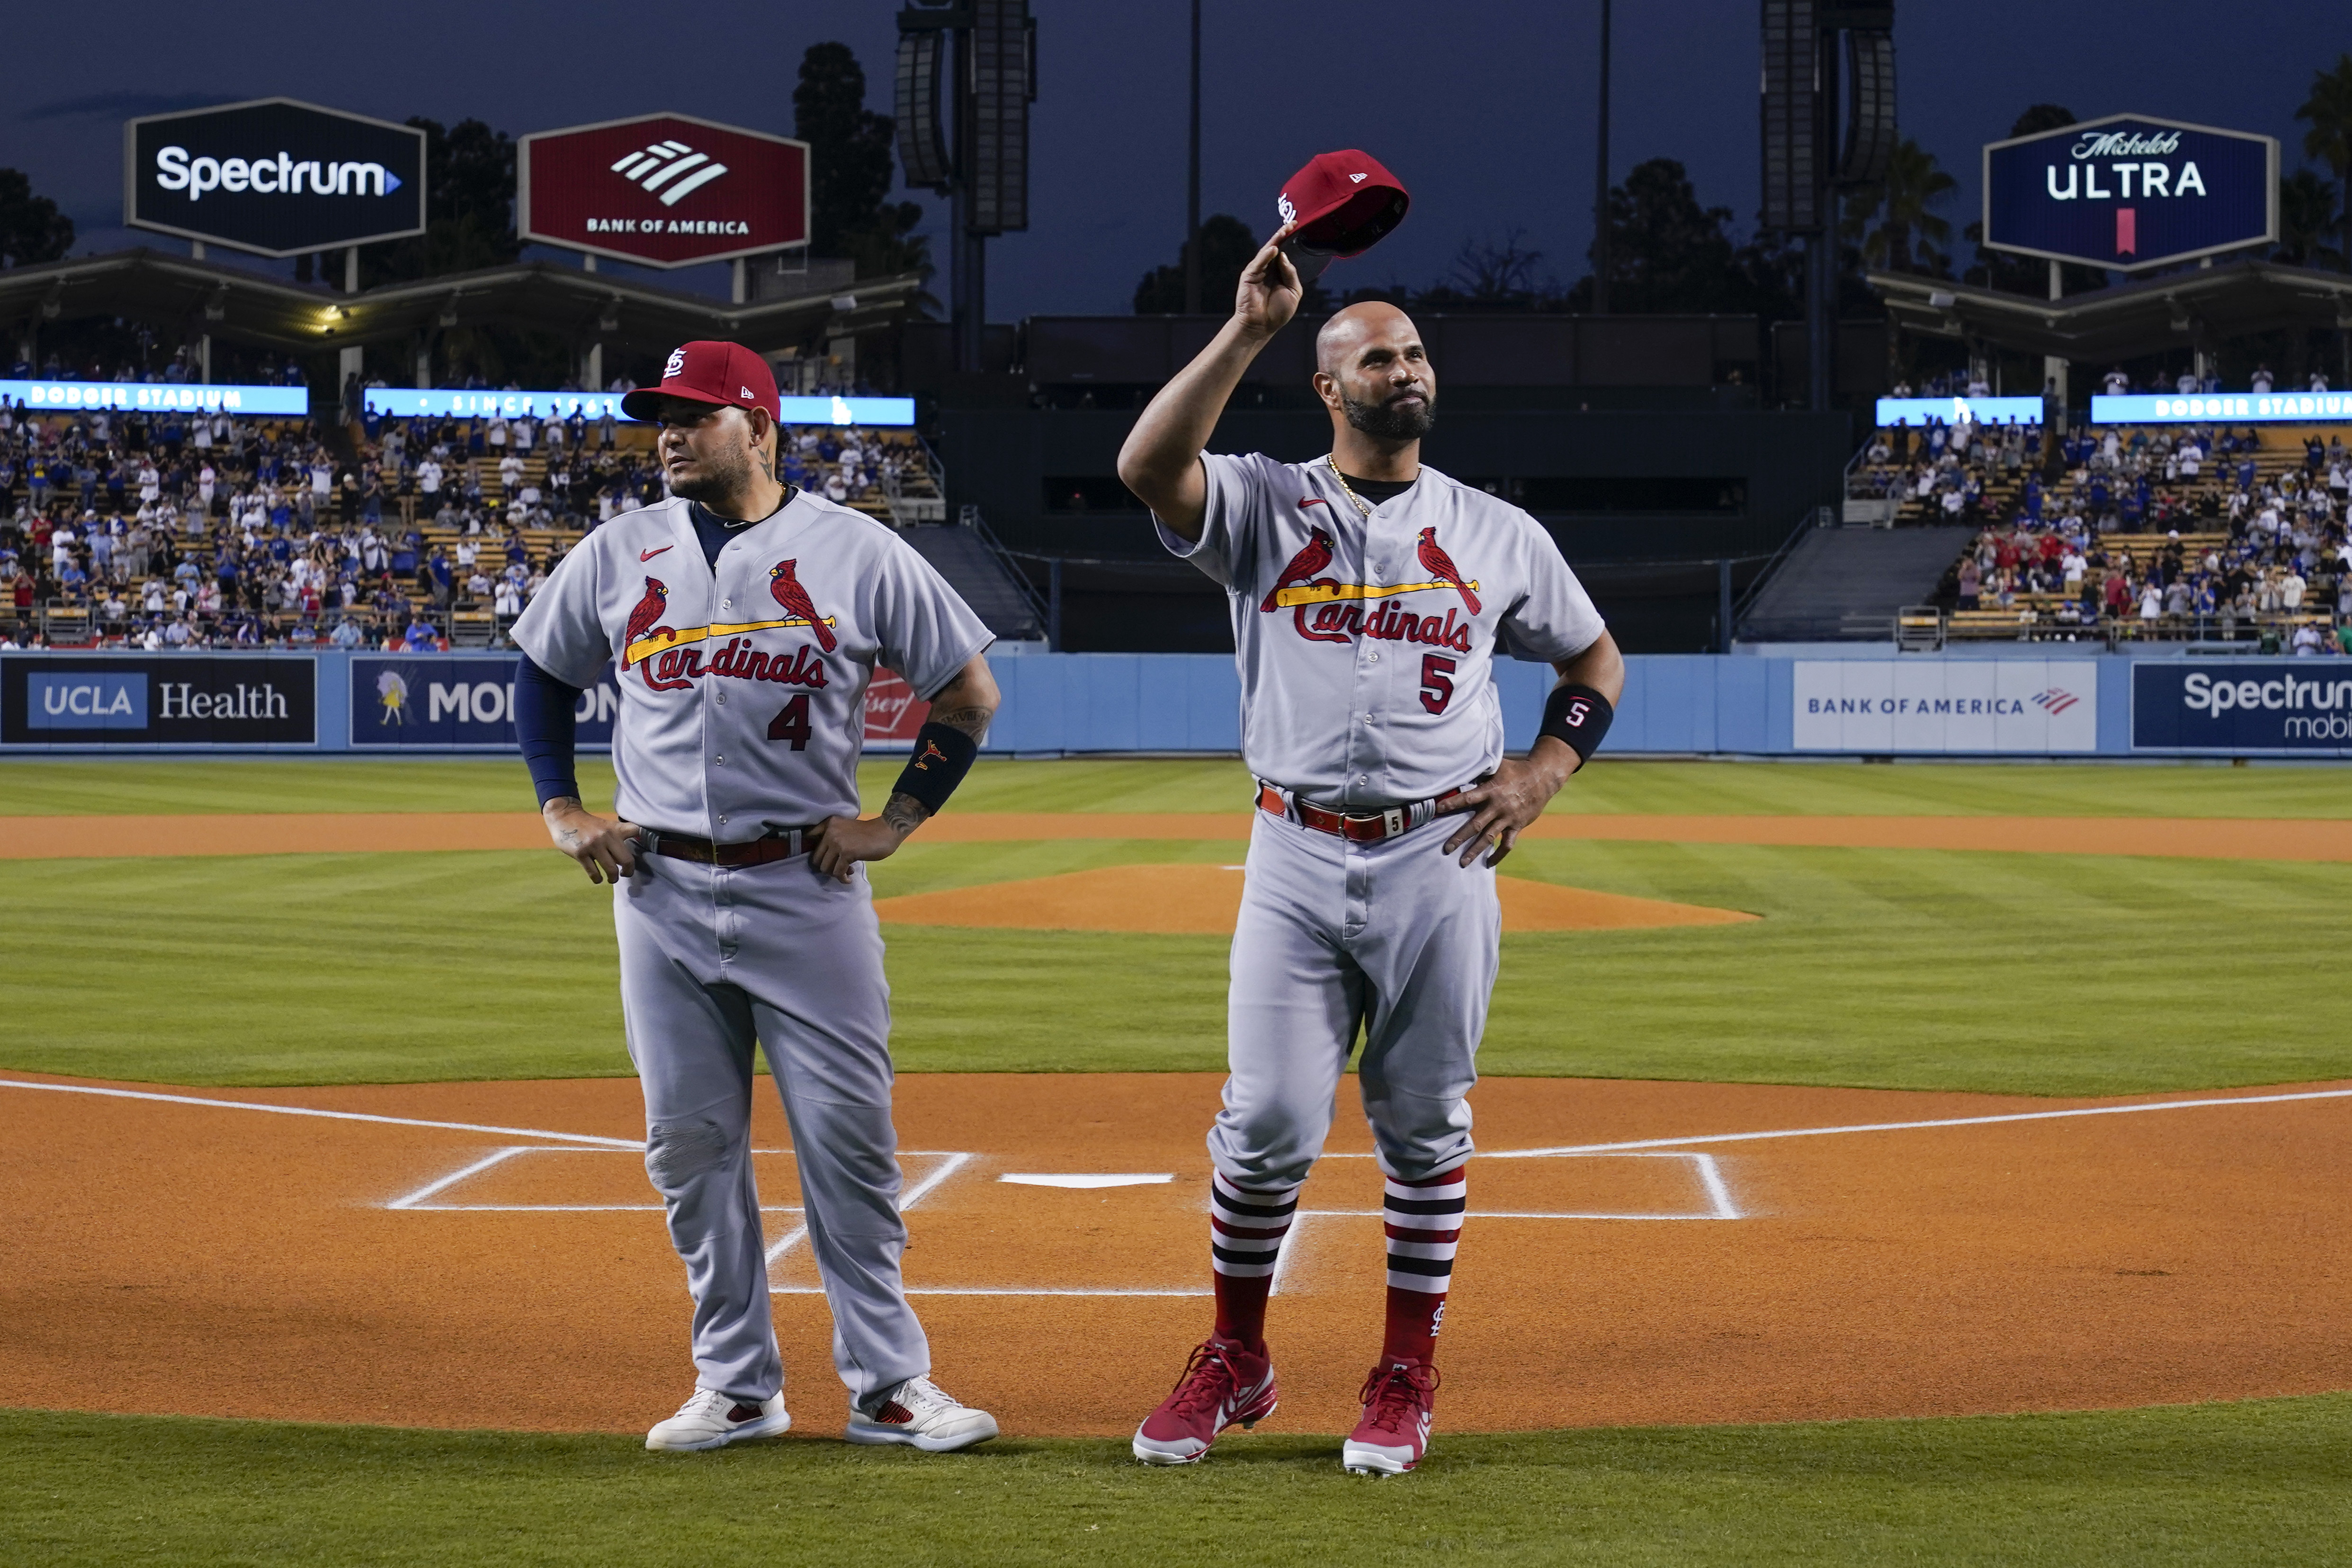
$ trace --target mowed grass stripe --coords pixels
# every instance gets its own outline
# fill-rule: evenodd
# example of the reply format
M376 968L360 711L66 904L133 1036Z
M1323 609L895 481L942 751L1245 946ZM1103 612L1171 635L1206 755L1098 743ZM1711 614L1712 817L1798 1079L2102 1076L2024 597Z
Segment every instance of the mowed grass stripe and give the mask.
M119 1564L604 1564L700 1568L716 1562L846 1563L877 1553L915 1568L984 1561L1092 1565L1298 1563L1420 1568L1432 1562L1646 1564L2341 1563L2352 1556L2352 1497L2342 1458L2352 1440L2352 1394L2132 1411L1927 1420L1456 1436L1439 1429L1429 1461L1412 1478L1375 1484L1340 1473L1336 1437L1234 1433L1197 1468L1144 1470L1120 1443L1006 1440L946 1458L797 1439L698 1456L648 1456L634 1437L435 1432L0 1411L0 1561Z
M2200 763L2111 765L1798 763L1643 763L1603 754L1554 801L1554 812L1664 815L2183 816L2339 819L2352 817L2352 799L2339 765L2273 765L2240 769ZM0 762L0 816L284 812L530 811L535 801L519 759L249 758L168 762L17 757ZM1247 811L1254 793L1248 773L1236 758L983 760L960 791L951 810L1118 813ZM878 810L903 763L883 756L863 764L858 781L866 811ZM585 799L601 810L610 805L614 780L608 759L586 754L579 766Z
M2352 1077L2352 1054L2325 969L2352 901L2352 867L2053 856L1552 841L1526 845L1507 862L1511 873L1611 892L1744 909L1765 918L1736 926L1508 936L1480 1067L1487 1072L2101 1095ZM514 852L18 863L12 890L38 918L0 923L8 1005L0 1011L0 1067L110 1079L227 1086L625 1074L608 894L552 853ZM898 1062L906 1070L1216 1070L1223 1066L1226 939L892 926L887 934ZM874 870L885 896L1148 860L1224 863L1234 846L1117 843L925 846L919 841Z

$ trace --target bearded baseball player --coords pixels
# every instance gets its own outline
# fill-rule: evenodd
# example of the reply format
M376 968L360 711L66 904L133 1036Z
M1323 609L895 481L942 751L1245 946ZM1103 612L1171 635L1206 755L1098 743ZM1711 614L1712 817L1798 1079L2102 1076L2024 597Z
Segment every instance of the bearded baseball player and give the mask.
M552 838L595 882L613 884L626 1040L646 1096L646 1163L691 1290L695 1394L646 1436L649 1449L701 1450L788 1430L750 1135L754 1047L764 1049L790 1129L803 1214L778 1250L805 1241L818 1266L835 1323L835 1363L850 1394L849 1441L952 1451L996 1436L996 1422L934 1384L926 1335L905 1295L883 945L862 863L886 858L945 802L971 764L999 698L983 656L992 636L937 573L892 531L862 514L776 481L778 394L765 361L737 344L701 341L671 354L660 386L630 393L624 411L660 426L656 450L673 498L600 526L565 559L518 622L517 727ZM880 816L861 818L856 784L865 692L878 660L933 705ZM573 705L612 662L621 692L614 735L616 821L586 811L572 771Z
M1522 510L1423 465L1419 444L1433 425L1436 379L1411 320L1387 303L1343 309L1319 332L1313 384L1331 416L1331 454L1303 464L1202 451L1244 370L1299 307L1302 283L1285 246L1348 251L1309 226L1331 209L1295 183L1285 206L1294 216L1244 272L1233 319L1144 411L1120 454L1120 477L1153 510L1163 543L1228 591L1242 679L1242 749L1260 788L1229 975L1229 1080L1207 1144L1213 1167L1210 1217L1215 1322L1171 1394L1139 1426L1132 1451L1148 1465L1197 1462L1227 1426L1251 1426L1276 1408L1278 1386L1264 1329L1272 1279L1305 1180L1326 1142L1339 1080L1360 1034L1360 1090L1385 1182L1386 1333L1341 1457L1348 1471L1388 1476L1413 1469L1426 1451L1439 1378L1433 1359L1465 1208L1475 1061L1497 969L1500 921L1494 867L1601 742L1623 684L1623 664L1593 605L1544 530ZM1499 650L1550 662L1558 672L1529 756L1507 759L1491 660Z

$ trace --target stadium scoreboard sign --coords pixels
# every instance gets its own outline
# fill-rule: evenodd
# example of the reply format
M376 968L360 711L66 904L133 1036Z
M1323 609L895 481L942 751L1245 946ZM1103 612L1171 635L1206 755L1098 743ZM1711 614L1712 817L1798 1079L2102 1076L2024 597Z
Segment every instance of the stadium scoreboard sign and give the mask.
M84 657L36 655L0 657L0 742L9 746L313 746L316 742L317 660L307 656L234 657L213 655Z
M2250 392L2175 395L2095 395L2091 401L2092 424L2218 423L2244 424L2267 422L2332 423L2352 421L2352 394L2286 393L2255 394Z
M1999 250L2125 270L2150 268L2276 240L2279 144L2274 138L2137 115L2118 115L1986 145L1983 151L1983 244Z
M307 386L143 383L59 382L0 379L0 401L35 414L61 411L110 410L127 412L197 412L252 416L308 416L310 399Z
M126 225L272 257L283 257L422 234L425 228L425 132L418 129L286 99L271 99L135 119L125 123L124 213Z
M806 243L810 230L809 146L803 142L677 114L660 114L533 133L521 138L518 149L517 226L520 238L667 269L782 249Z
M414 390L376 386L363 390L364 405L370 413L394 417L514 418L520 416L570 419L575 413L587 419L628 418L621 408L623 395L569 392L442 389ZM910 427L916 422L913 398L857 395L783 396L779 399L781 422L787 424Z

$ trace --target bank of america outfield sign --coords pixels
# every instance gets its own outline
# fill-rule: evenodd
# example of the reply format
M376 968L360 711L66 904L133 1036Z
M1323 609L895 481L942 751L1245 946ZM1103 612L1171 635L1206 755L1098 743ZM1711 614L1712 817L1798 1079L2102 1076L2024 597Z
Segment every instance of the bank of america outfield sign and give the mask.
M1797 660L1793 665L1792 742L1798 752L1899 753L2090 752L2098 746L2097 666L2081 659Z
M2129 271L2275 241L2277 235L2278 142L2270 137L2138 115L2118 115L1985 145L1983 152L1984 244L1990 248Z
M756 254L805 244L810 222L809 148L803 142L677 114L659 114L534 133L518 142L518 228L522 239L667 268Z
M278 258L420 234L425 227L425 132L417 129L287 99L269 99L131 120L125 126L125 225Z

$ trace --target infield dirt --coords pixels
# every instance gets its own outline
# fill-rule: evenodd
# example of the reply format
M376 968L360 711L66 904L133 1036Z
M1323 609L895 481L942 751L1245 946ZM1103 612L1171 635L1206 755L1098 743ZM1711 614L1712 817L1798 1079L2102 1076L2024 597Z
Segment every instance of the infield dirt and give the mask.
M1683 1083L1493 1079L1475 1095L1482 1149L1441 1360L1440 1431L2111 1407L2352 1387L2352 1217L2328 1173L2352 1168L2352 1100L2342 1097L1530 1156L1515 1151L2024 1113L2134 1103ZM1 1403L15 1405L517 1429L642 1429L688 1392L684 1279L638 1166L639 1100L629 1079L232 1091L115 1088L196 1104L18 1087L78 1082L16 1073L0 1090ZM900 1079L898 1113L911 1193L908 1280L920 1295L941 1381L1020 1434L1122 1434L1162 1394L1208 1321L1204 1298L1206 1285L1202 1133L1217 1102L1214 1075L925 1075ZM1286 1395L1271 1430L1342 1431L1379 1337L1381 1262L1377 1173L1346 1086L1332 1151L1309 1186L1269 1327ZM774 1268L798 1430L832 1436L845 1412L805 1251L787 1248ZM456 1129L274 1114L225 1101L478 1125ZM1004 1175L1170 1177L1103 1189L1005 1183ZM765 1203L795 1201L789 1155L759 1159ZM782 1119L761 1085L754 1142L782 1151Z

